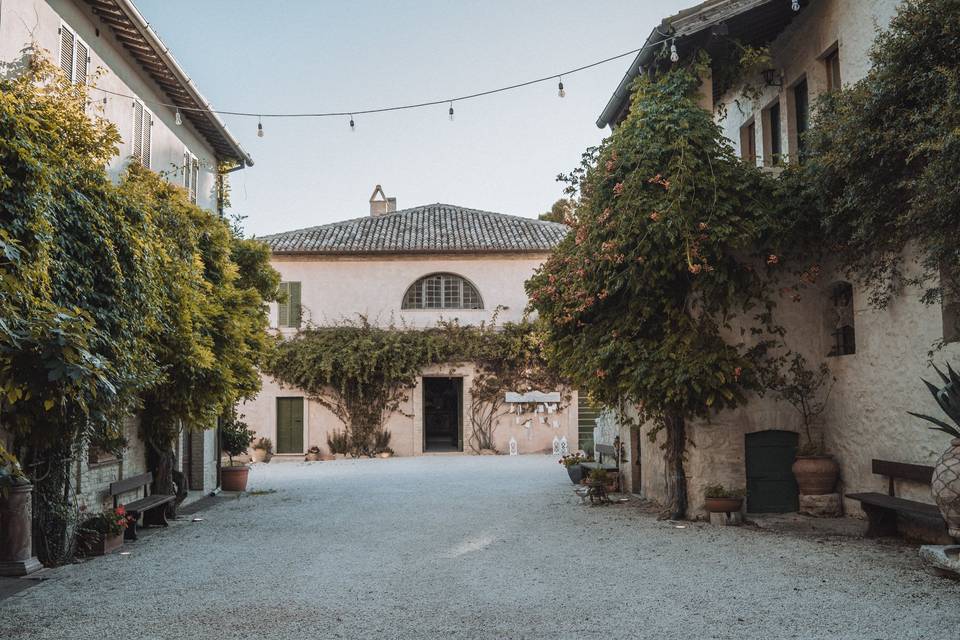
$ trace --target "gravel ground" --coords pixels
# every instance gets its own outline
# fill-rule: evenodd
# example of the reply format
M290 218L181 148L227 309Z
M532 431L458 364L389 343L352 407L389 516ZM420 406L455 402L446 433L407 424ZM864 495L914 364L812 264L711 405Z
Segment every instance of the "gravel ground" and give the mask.
M443 457L257 465L252 471L250 489L270 492L222 501L201 514L203 522L180 521L125 548L131 555L114 555L55 570L50 580L0 602L0 635L4 638L278 638L656 638L950 639L960 638L960 584L926 574L913 547L839 538L797 537L758 530L690 523L681 529L633 506L581 507L562 468L550 457Z

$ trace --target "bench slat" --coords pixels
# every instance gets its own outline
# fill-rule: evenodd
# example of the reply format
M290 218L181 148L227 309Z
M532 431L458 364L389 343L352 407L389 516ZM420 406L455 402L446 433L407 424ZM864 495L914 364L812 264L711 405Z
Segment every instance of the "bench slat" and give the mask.
M915 514L923 516L941 518L940 510L936 505L923 503L878 493L859 493L855 494L847 494L846 497L867 504L895 511Z
M931 484L934 467L922 465L896 462L884 460L872 459L872 472L878 475L915 481L927 484Z
M153 508L157 506L171 502L177 497L173 495L158 495L149 496L129 503L125 503L126 510L133 512L142 512Z
M141 488L141 487L152 484L153 478L152 473L148 472L147 473L131 476L127 478L119 480L110 484L109 489L109 495L114 496Z
M579 466L589 469L597 469L601 468L608 471L618 471L618 467L614 464L604 464L596 462L582 462Z

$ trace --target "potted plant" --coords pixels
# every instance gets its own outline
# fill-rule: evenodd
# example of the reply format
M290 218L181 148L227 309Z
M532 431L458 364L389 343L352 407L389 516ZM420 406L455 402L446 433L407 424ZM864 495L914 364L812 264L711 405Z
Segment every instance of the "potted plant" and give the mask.
M393 456L394 452L389 445L392 435L390 431L385 429L379 429L374 435L374 455L375 455L381 458L388 458Z
M321 451L318 446L314 445L309 448L305 456L305 461L321 461Z
M235 411L231 411L221 422L220 430L222 451L227 454L229 463L221 468L221 486L224 491L246 491L249 470L249 466L241 461L234 462L233 457L246 453L252 442L255 434Z
M251 458L253 462L269 462L273 455L274 454L272 441L268 438L262 437L255 440L252 445L252 449Z
M578 451L574 453L565 455L560 458L558 462L565 467L571 481L575 484L581 484L584 477L584 469L580 464L591 461L583 451Z
M87 519L81 524L78 532L81 538L81 545L89 555L105 555L119 548L123 543L124 532L130 523L130 517L126 512L124 506L120 505L114 509L109 510Z
M815 437L814 428L826 405L835 380L826 364L822 363L816 370L807 369L805 358L799 354L793 354L785 373L777 374L771 386L780 399L785 401L800 413L802 424L802 441L792 468L801 494L808 495L832 494L839 475L839 466L830 454L826 453L822 438Z
M711 513L726 513L739 512L742 507L743 500L745 493L743 489L728 489L720 484L707 486L704 491L706 510Z
M943 388L939 388L929 382L924 381L940 407L954 424L950 424L937 418L912 412L907 412L934 424L931 429L941 431L951 437L950 445L939 458L934 468L931 484L933 497L947 523L950 537L960 538L960 376L947 364L948 376L933 366L944 382Z
M349 437L345 429L338 431L334 430L328 434L327 439L328 448L332 454L337 459L341 459L345 458L349 451Z

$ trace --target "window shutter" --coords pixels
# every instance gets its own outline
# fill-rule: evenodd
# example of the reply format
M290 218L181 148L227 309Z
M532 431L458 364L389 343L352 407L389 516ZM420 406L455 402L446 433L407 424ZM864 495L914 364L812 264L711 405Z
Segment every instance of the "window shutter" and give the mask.
M60 32L61 36L60 41L60 67L65 73L68 80L73 81L74 39L74 35L65 27L61 25Z
M143 117L143 105L139 102L134 102L133 127L133 156L138 159L142 158Z
M152 122L152 114L147 110L143 108L143 121L142 125L143 131L143 137L141 153L141 161L144 167L150 168L151 164Z
M290 283L285 282L281 282L279 290L282 298L284 298L284 301L278 304L278 326L283 327L287 326L289 321L290 297Z
M289 315L290 322L289 326L299 328L301 324L301 282L290 282L290 308Z
M183 159L182 172L183 185L189 194L191 187L191 155L186 151L184 151Z
M78 40L76 43L75 66L74 64L75 71L73 79L74 82L80 84L86 84L87 72L88 50L86 45Z

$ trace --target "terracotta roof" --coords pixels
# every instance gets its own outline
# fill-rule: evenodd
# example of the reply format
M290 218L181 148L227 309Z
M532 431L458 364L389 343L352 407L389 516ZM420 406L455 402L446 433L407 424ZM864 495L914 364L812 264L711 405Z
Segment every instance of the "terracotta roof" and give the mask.
M276 253L353 254L398 253L447 253L489 251L494 252L524 252L549 251L561 241L569 229L562 224L438 203L401 210L377 216L371 216L260 237Z

